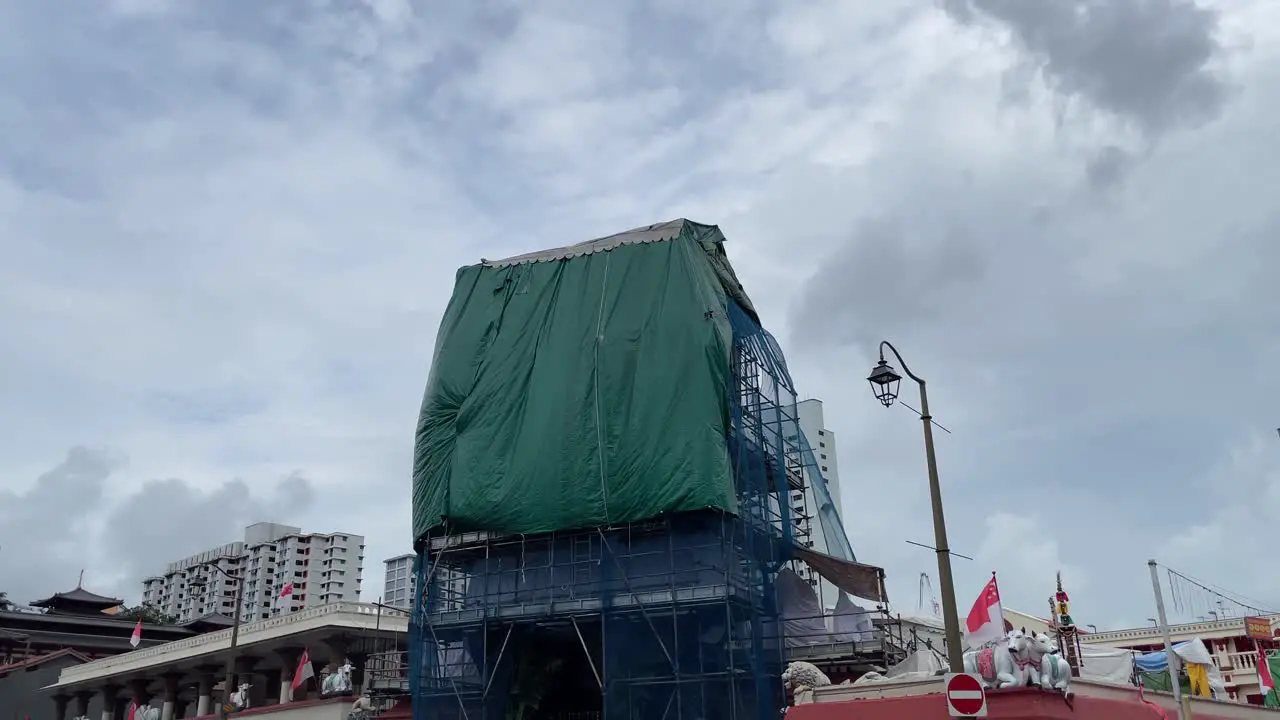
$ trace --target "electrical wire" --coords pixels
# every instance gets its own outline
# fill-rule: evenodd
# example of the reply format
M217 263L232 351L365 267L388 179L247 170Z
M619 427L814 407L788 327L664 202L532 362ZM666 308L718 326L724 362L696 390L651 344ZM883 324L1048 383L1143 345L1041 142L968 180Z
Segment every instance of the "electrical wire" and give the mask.
M1267 603L1233 592L1165 566L1170 592L1171 604L1176 612L1198 616L1212 614L1237 614L1242 616L1248 614L1265 615L1276 614L1278 611L1266 609Z

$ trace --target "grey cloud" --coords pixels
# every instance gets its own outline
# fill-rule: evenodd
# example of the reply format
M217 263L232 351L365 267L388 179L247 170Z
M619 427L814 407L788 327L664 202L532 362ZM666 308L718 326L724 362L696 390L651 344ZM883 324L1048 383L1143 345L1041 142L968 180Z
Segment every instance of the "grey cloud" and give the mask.
M37 478L33 487L25 492L0 491L0 581L11 602L24 603L38 599L55 590L74 586L80 570L92 567L92 523L100 515L107 479L124 461L105 452L76 446L68 451L63 461Z
M1132 155L1126 151L1114 145L1109 145L1104 147L1090 157L1086 164L1086 176L1091 186L1100 190L1107 190L1121 182L1133 159Z
M151 480L115 507L108 520L106 545L130 582L160 571L165 564L216 545L232 541L241 536L243 527L254 522L264 521L289 523L310 509L316 498L311 481L296 471L271 487L252 487L243 480L233 480L207 491L196 488L181 479Z
M948 0L943 6L958 22L971 23L981 17L993 19L1008 27L1034 67L1039 70L1050 87L1062 95L1084 99L1096 108L1136 124L1146 135L1156 136L1176 126L1192 126L1218 117L1229 98L1228 85L1213 69L1213 61L1223 53L1218 36L1218 12L1189 0L1134 0L1122 3L1109 0L1067 0L1051 2L1026 2L1022 0Z
M160 571L167 562L238 537L244 525L261 520L289 522L312 508L316 494L309 479L296 472L267 488L251 487L242 480L229 481L209 491L201 490L181 479L153 480L114 504L108 498L107 483L124 465L123 459L104 451L74 447L59 465L41 475L27 492L0 491L0 587L14 602L25 603L74 586L81 570L86 570L86 585L97 592L135 599L143 576Z
M803 344L850 344L868 348L895 329L907 326L927 325L943 316L951 300L982 281L990 268L981 248L960 232L948 233L939 238L913 236L903 222L887 219L864 223L808 280L793 317L793 338Z

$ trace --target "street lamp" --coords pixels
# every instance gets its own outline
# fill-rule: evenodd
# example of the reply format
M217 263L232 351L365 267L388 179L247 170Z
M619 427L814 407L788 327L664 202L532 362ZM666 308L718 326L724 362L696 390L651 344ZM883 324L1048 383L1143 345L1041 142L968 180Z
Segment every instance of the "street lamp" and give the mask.
M896 348L886 340L880 343L878 362L867 379L877 400L885 407L890 407L897 398L901 377L885 359L885 348L889 349L897 359L905 374L918 384L920 393L920 416L923 426L939 577L941 588L945 634L950 671L954 673L964 673L963 655L947 534L932 432L932 420L929 410L925 381L912 373Z
M231 695L235 681L235 655L237 647L239 630L241 622L241 609L244 585L243 578L240 573L232 573L215 564L209 564L204 567L214 569L230 580L235 581L236 587L230 643L228 650L228 657L226 663L223 696L218 716L225 720L228 716ZM202 576L195 576L188 581L188 585L194 587L204 587L208 581Z

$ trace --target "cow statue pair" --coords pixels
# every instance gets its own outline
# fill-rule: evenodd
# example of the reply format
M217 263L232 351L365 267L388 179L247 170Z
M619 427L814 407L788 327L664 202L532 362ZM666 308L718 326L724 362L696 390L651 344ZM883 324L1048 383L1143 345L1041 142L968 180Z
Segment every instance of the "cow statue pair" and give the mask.
M325 697L353 693L352 677L353 667L350 661L346 660L343 664L325 678L321 687L321 695Z
M964 654L964 667L966 672L978 675L988 687L1002 688L1038 686L1046 690L1068 691L1071 677L1070 665L1059 654L1055 643L1045 633L1030 634L1024 629L1011 630L1001 641Z

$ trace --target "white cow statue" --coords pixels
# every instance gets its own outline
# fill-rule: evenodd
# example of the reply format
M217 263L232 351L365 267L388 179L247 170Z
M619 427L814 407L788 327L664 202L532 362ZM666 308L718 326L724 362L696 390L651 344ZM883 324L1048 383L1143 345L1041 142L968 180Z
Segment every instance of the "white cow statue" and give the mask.
M1012 631L999 641L975 650L964 653L963 658L965 672L978 675L987 687L1004 688L1025 686L1026 682L1026 674L1018 666L1015 658L1019 651L1025 652L1025 634L1016 643Z
M1017 687L1024 687L1039 686L1041 682L1040 673L1041 657L1033 651L1034 639L1032 635L1024 628L1011 631L1008 635L1010 646L1010 651L1015 665L1015 676L1018 681Z
M252 685L248 683L241 683L235 692L232 692L229 699L231 703L236 710L244 710L250 708L250 696L249 691Z
M1071 668L1068 662L1060 654L1056 643L1047 634L1039 633L1032 638L1031 648L1033 657L1038 658L1040 686L1044 689L1061 691L1065 693L1069 691L1071 676Z
M348 659L339 667L325 678L321 690L322 695L335 695L352 692L352 677L353 667Z

